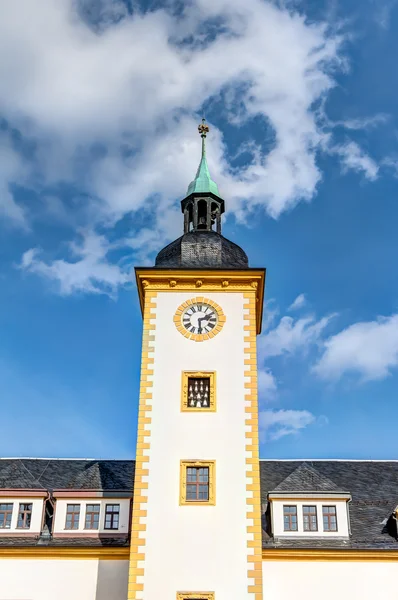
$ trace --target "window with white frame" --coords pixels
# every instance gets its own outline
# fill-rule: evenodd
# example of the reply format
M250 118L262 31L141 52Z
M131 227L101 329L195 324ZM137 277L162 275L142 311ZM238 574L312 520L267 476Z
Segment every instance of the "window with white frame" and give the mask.
M284 523L284 531L298 531L297 510L297 506L293 505L284 505L283 509Z
M0 503L0 529L10 529L11 527L11 521L12 517L13 505L12 503Z
M303 525L304 531L318 531L317 514L317 510L316 506L312 505L303 505Z
M323 520L323 530L326 532L337 532L337 521L336 506L322 506Z

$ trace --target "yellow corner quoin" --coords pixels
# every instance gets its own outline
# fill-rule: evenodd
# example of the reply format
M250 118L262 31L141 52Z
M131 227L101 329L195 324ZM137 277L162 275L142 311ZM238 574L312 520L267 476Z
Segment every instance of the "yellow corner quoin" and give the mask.
M216 503L216 460L180 460L180 487L179 502L180 506L214 506ZM190 501L186 499L187 473L187 467L208 467L209 471L209 499L206 501Z
M398 550L373 550L327 549L292 549L271 548L262 550L262 557L263 561L311 561L326 562L330 561L361 562L398 562Z
M246 477L247 511L246 515L247 523L247 561L248 597L254 600L263 600L262 563L262 537L260 483L259 458L258 407L257 378L257 364L256 333L260 329L255 326L258 318L258 297L255 289L244 292L244 304L245 314L244 318L245 362L245 377L247 382L245 386L245 412L247 416L245 421L246 429Z
M177 600L215 600L215 596L214 592L177 592Z
M226 318L221 307L213 301L207 298L201 296L190 299L186 301L178 307L174 316L174 322L178 331L185 337L193 341L201 342L212 338L220 332L226 320ZM191 306L197 303L201 303L209 305L215 310L218 316L217 323L212 331L204 334L197 334L189 332L184 326L182 319L185 311Z
M184 371L182 374L181 405L181 412L216 412L216 372L190 371ZM188 403L188 382L189 378L209 378L209 406L200 408L194 407L190 407Z
M151 267L140 267L135 269L137 285L142 313L144 314L146 294L156 292L178 292L201 293L216 292L229 293L244 292L253 293L255 300L255 320L249 325L254 326L256 333L261 333L261 328L263 308L265 275L265 269L257 269L251 268L239 270L215 269L163 269Z
M155 325L150 323L155 317L154 310L156 306L156 291L149 291L145 295L145 302L143 314L144 320L142 342L141 370L136 459L132 516L132 523L128 588L128 600L143 600L144 586L146 531L146 510L147 498L146 489L148 485L146 477L149 473L149 461L152 401L152 388L153 384L151 378L153 374L152 368L154 359L148 356L154 351Z

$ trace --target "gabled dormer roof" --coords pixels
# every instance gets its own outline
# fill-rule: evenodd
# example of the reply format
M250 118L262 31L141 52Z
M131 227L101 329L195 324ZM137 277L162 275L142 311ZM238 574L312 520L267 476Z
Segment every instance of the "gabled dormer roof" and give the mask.
M347 491L340 488L330 479L322 474L309 464L304 461L278 485L271 493L309 493L313 492L318 494L323 493L347 493Z

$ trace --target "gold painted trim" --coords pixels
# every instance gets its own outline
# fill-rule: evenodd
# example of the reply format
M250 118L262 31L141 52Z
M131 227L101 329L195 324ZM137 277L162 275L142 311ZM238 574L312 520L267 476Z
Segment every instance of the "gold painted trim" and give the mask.
M193 341L200 342L210 339L216 336L222 329L226 320L226 318L221 307L215 302L207 298L200 296L188 300L181 304L176 311L173 320L178 331L185 337ZM182 320L185 311L192 305L198 303L202 303L211 306L217 313L218 318L217 323L213 329L209 332L204 334L197 334L189 332L185 327Z
M222 270L214 269L164 269L139 267L135 269L137 285L142 313L144 310L146 293L155 291L164 292L197 292L200 288L200 293L215 292L231 293L242 292L254 292L255 298L255 319L254 323L257 333L261 333L265 277L266 273L265 269Z
M375 562L398 562L398 550L366 550L332 549L281 549L271 548L262 550L262 559L265 561L316 561L320 562L325 561L366 562L370 561Z
M179 502L180 506L214 506L216 502L216 460L180 460L180 485ZM187 471L187 467L209 467L209 501L190 501L186 500L186 487L187 483L186 479Z
M258 319L258 297L255 289L244 293L244 364L245 386L246 464L246 481L247 507L246 511L247 529L247 560L248 598L255 600L263 600L262 559L262 536L261 513L259 454L258 406L257 379L258 381L257 367L256 332L258 332L258 320L256 325L256 319Z
M27 548L5 547L0 548L0 559L27 559L50 560L78 560L82 559L87 560L129 560L129 547L123 548L118 547L112 548L108 547L88 548L78 548L56 547L48 546L46 547L31 547Z
M215 596L214 592L177 592L177 600L215 600Z
M154 352L155 324L150 322L155 320L156 297L158 293L149 290L145 295L141 364L140 389L138 423L135 474L131 527L130 557L128 587L128 600L142 600L144 593L145 553L147 512L146 508L148 499L147 495L148 485L147 476L149 475L151 422L152 400L152 379L154 358L148 355Z
M216 412L216 372L213 371L207 372L187 371L183 371L182 374L181 403L181 412ZM208 377L210 381L209 384L210 389L209 394L209 406L204 408L188 407L188 379L192 377L199 378Z

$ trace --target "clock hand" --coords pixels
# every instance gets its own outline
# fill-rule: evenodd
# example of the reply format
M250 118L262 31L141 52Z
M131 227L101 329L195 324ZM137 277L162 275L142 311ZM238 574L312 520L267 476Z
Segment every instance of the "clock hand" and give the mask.
M214 313L211 313L201 319L198 320L207 320L207 321L209 320L211 316L213 316Z

